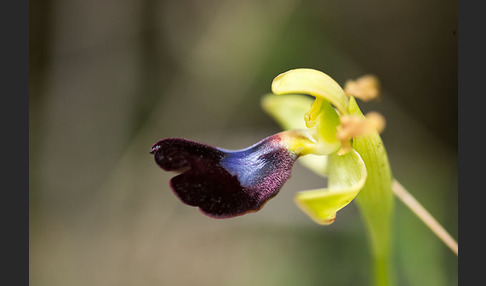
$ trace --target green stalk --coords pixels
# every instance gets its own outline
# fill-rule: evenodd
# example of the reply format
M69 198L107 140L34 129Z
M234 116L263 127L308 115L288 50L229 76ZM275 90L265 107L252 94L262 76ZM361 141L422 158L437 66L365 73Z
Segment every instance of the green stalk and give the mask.
M374 266L373 285L380 286L384 286L393 285L391 253L391 244L392 240L391 235L393 205L392 176L387 154L380 136L376 133L359 137L353 139L353 147L360 155L365 163L368 175L365 185L356 198L356 201L367 227L370 246ZM349 110L351 114L363 116L353 97L351 98Z

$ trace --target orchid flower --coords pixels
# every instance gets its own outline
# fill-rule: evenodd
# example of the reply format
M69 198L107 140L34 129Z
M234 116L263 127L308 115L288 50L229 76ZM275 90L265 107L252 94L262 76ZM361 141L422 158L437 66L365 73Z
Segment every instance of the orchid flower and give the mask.
M387 285L389 280L388 273L390 238L390 224L393 201L391 188L392 178L387 156L379 134L384 127L384 119L375 112L364 116L359 109L354 96L369 98L376 94L377 81L373 76L347 83L345 90L327 74L313 69L301 68L282 73L273 80L271 87L273 93L262 97L262 108L277 121L285 131L272 135L245 149L239 150L228 150L180 138L168 138L159 141L152 146L151 151L157 164L166 171L175 171L180 173L170 180L170 186L176 196L185 204L197 207L206 215L216 218L228 218L258 211L269 200L274 197L289 178L294 163L298 160L306 167L318 174L328 178L328 188L300 191L295 196L295 201L300 209L318 224L327 225L335 221L337 212L355 199L358 204L370 233L370 239L375 259L375 268L378 285Z
M385 119L378 113L372 111L363 116L355 98L367 101L379 97L379 83L376 77L369 75L345 83L344 89L327 74L313 69L300 68L287 71L277 76L271 84L272 93L264 96L261 102L264 110L277 121L284 131L267 137L251 146L241 150L229 150L181 138L166 138L155 143L150 151L158 165L165 171L174 171L180 173L171 179L169 185L176 196L185 204L199 208L202 213L213 218L229 218L255 212L259 210L278 193L290 176L293 165L297 161L318 175L328 178L327 188L322 188L297 192L295 198L296 205L317 224L328 225L335 221L337 212L354 200L359 208L367 228L374 265L374 285L392 285L390 256L393 203L393 193L403 202L457 255L458 251L457 243L402 185L393 179L386 151L380 135L385 126Z
M368 230L374 263L375 285L391 285L390 268L391 222L393 206L392 176L386 150L379 134L384 128L384 120L380 114L374 112L362 115L354 96L367 100L378 95L379 84L374 76L366 76L354 81L348 81L344 90L326 74L312 69L294 69L277 76L272 83L272 93L262 99L262 107L285 129L301 128L304 124L308 128L315 130L315 140L339 142L341 146L326 156L319 154L311 154L300 159L302 164L319 175L328 177L328 188L298 192L295 197L296 204L318 224L328 224L333 222L337 212L355 198ZM304 95L314 96L314 100ZM297 114L305 114L304 119Z
M176 171L181 173L170 180L170 185L176 196L186 204L199 207L202 213L215 218L227 218L241 215L259 210L267 201L275 196L289 177L294 163L297 158L315 147L309 134L304 130L282 132L268 137L246 149L233 151L215 147L180 138L170 138L164 139L154 144L151 150L157 164L166 171Z

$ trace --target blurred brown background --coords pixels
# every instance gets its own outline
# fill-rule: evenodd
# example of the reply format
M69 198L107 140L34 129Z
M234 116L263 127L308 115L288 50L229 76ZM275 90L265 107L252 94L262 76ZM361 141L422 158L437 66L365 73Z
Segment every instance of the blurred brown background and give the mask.
M167 187L171 175L158 168L148 152L153 142L166 137L184 137L231 149L244 148L280 129L261 109L259 103L261 96L270 91L271 80L280 73L296 67L308 67L322 70L342 84L348 79L372 72L381 79L384 93L382 100L360 104L363 111L377 110L387 118L387 127L383 136L395 176L457 239L457 1L398 1L214 0L157 1L153 0L85 1L30 1L30 54L29 77L30 158L29 171L30 197L30 285L368 285L370 265L364 226L354 203L339 212L335 224L325 227L316 225L298 210L291 198L296 191L321 187L327 182L298 165L279 194L259 212L228 220L214 220L179 202ZM457 285L457 258L407 209L397 200L395 223L395 276L398 285Z

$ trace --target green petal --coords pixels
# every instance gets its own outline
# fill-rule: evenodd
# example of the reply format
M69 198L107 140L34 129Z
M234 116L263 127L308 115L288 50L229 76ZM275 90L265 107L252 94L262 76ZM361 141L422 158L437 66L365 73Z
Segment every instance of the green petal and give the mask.
M328 156L329 160L329 175L328 188L305 191L297 193L295 200L298 206L317 223L325 225L333 223L337 212L352 201L356 196L364 185L367 177L367 173L365 165L359 154L354 150L344 155L338 155L334 153Z
M290 70L277 76L272 83L272 92L276 94L308 94L313 96L317 99L323 99L330 102L338 109L341 114L348 114L348 99L344 91L339 84L326 74L317 70L305 68L296 69Z
M308 129L316 141L314 148L309 152L318 155L327 155L337 150L341 147L341 143L336 136L336 128L340 123L338 114L328 101L323 101L319 106L317 114L315 127L307 128L303 116L312 104L313 99L303 95L292 94L280 95L268 94L263 97L261 104L263 109L277 121L285 130L300 129Z
M262 107L269 115L273 117L284 130L299 129L306 129L304 118L304 114L309 110L314 100L311 98L306 96L294 94L290 94L279 96L272 94L267 94L262 99L261 103Z
M333 151L341 147L341 142L337 138L337 128L340 124L340 120L338 114L329 102L323 101L320 105L320 110L318 111L318 115L315 122L316 122L315 128L317 133L316 137L318 138L319 142L332 146Z

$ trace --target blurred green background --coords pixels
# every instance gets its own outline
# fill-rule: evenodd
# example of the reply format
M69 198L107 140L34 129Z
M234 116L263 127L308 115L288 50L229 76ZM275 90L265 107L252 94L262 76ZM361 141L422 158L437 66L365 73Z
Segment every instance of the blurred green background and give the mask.
M259 107L261 95L269 92L272 79L280 73L296 67L309 67L323 71L341 83L371 72L381 79L384 93L381 100L360 104L363 111L377 110L387 118L387 127L383 135L394 176L458 239L457 132L457 0L396 1L216 0L157 1L153 0L67 1L30 1L29 131L30 237L30 285L320 285L370 285L370 260L364 226L354 202L340 211L334 224L326 227L316 225L299 210L292 199L295 192L325 186L326 182L298 164L279 194L259 212L227 220L214 220L181 203L167 187L172 174L161 171L148 152L152 144L165 137L184 137L230 149L244 148L280 129ZM458 259L400 201L396 201L394 224L394 266L397 285L458 285Z

